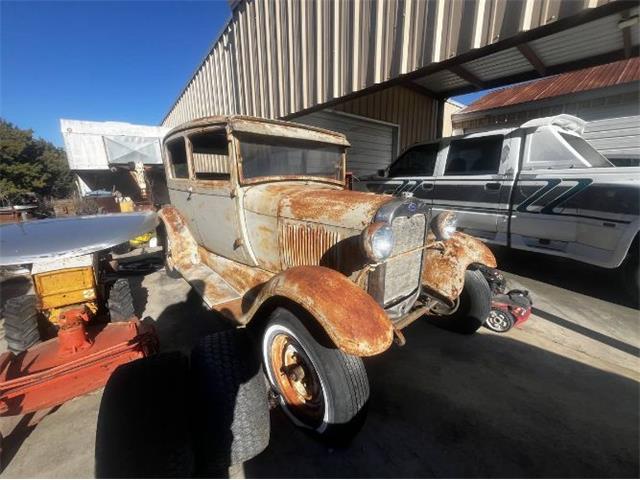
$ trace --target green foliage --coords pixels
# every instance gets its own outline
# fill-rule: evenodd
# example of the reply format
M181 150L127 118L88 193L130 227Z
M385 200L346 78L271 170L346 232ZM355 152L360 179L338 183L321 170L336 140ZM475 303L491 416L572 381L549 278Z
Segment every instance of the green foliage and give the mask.
M62 198L67 197L74 191L73 175L69 169L64 150L44 140L33 138L33 130L23 130L0 118L0 199L9 201L13 203L19 203L24 196L34 193L42 197Z

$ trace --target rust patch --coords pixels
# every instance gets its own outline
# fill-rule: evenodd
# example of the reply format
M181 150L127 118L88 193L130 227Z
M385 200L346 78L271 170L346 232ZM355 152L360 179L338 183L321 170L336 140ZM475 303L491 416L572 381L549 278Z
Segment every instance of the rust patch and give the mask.
M386 203L393 200L392 196L346 190L318 189L307 186L289 194L282 199L278 213L280 217L296 219L361 230L369 223L379 208Z
M448 241L431 241L427 250L423 266L422 279L423 286L429 291L453 303L460 294L464 286L464 276L469 264L478 263L492 268L496 267L495 257L489 249L480 241L473 237L457 231ZM428 239L434 239L431 235Z
M360 356L370 356L381 353L391 345L393 338L393 328L391 322L382 308L364 291L342 274L331 269L317 266L301 266L291 268L271 279L261 291L258 299L246 316L250 318L264 301L271 296L284 296L298 303L315 317L338 348L349 354Z
M169 247L168 262L179 270L187 269L198 263L199 263L198 246L191 234L187 225L183 217L175 207L171 206L165 206L159 212L159 216L165 226Z

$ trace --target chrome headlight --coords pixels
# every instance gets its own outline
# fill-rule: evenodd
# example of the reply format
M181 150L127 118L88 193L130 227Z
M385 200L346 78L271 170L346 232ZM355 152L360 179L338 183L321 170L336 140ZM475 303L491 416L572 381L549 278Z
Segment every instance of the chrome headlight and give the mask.
M362 231L361 237L363 248L367 256L374 262L380 262L388 258L392 253L395 241L393 231L390 225L386 223L378 222L370 225Z
M450 211L446 211L441 213L436 216L432 222L432 229L435 235L438 240L447 240L451 238L456 231L457 219L455 213Z

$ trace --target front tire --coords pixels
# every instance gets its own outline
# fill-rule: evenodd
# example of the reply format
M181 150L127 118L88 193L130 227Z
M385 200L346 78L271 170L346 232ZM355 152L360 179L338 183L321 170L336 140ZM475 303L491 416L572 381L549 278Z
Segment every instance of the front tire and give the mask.
M491 309L491 290L486 280L480 271L474 270L467 270L465 274L465 280L464 287L459 297L459 303L457 309L449 315L437 317L432 319L432 323L444 329L458 333L469 335L474 333L483 325L489 314Z
M262 337L263 361L269 382L277 395L284 411L296 425L313 431L331 443L347 443L360 429L364 421L369 394L369 384L363 362L359 357L348 355L326 341L320 342L314 337L295 314L284 308L277 308L270 316Z
M484 324L485 327L497 333L504 333L508 331L512 328L515 323L515 319L511 314L499 309L492 309L489 314Z

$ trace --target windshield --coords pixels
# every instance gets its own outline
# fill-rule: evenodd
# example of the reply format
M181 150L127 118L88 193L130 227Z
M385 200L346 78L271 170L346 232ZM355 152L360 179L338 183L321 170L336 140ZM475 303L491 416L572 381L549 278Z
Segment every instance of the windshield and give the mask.
M253 135L241 135L240 140L240 152L242 160L242 171L243 179L248 180L263 177L283 176L288 177L318 177L343 182L342 159L344 147L337 145L326 144L312 141L291 138L258 136Z
M615 165L610 162L586 141L584 138L560 132L561 137L589 163L593 167L611 167Z

